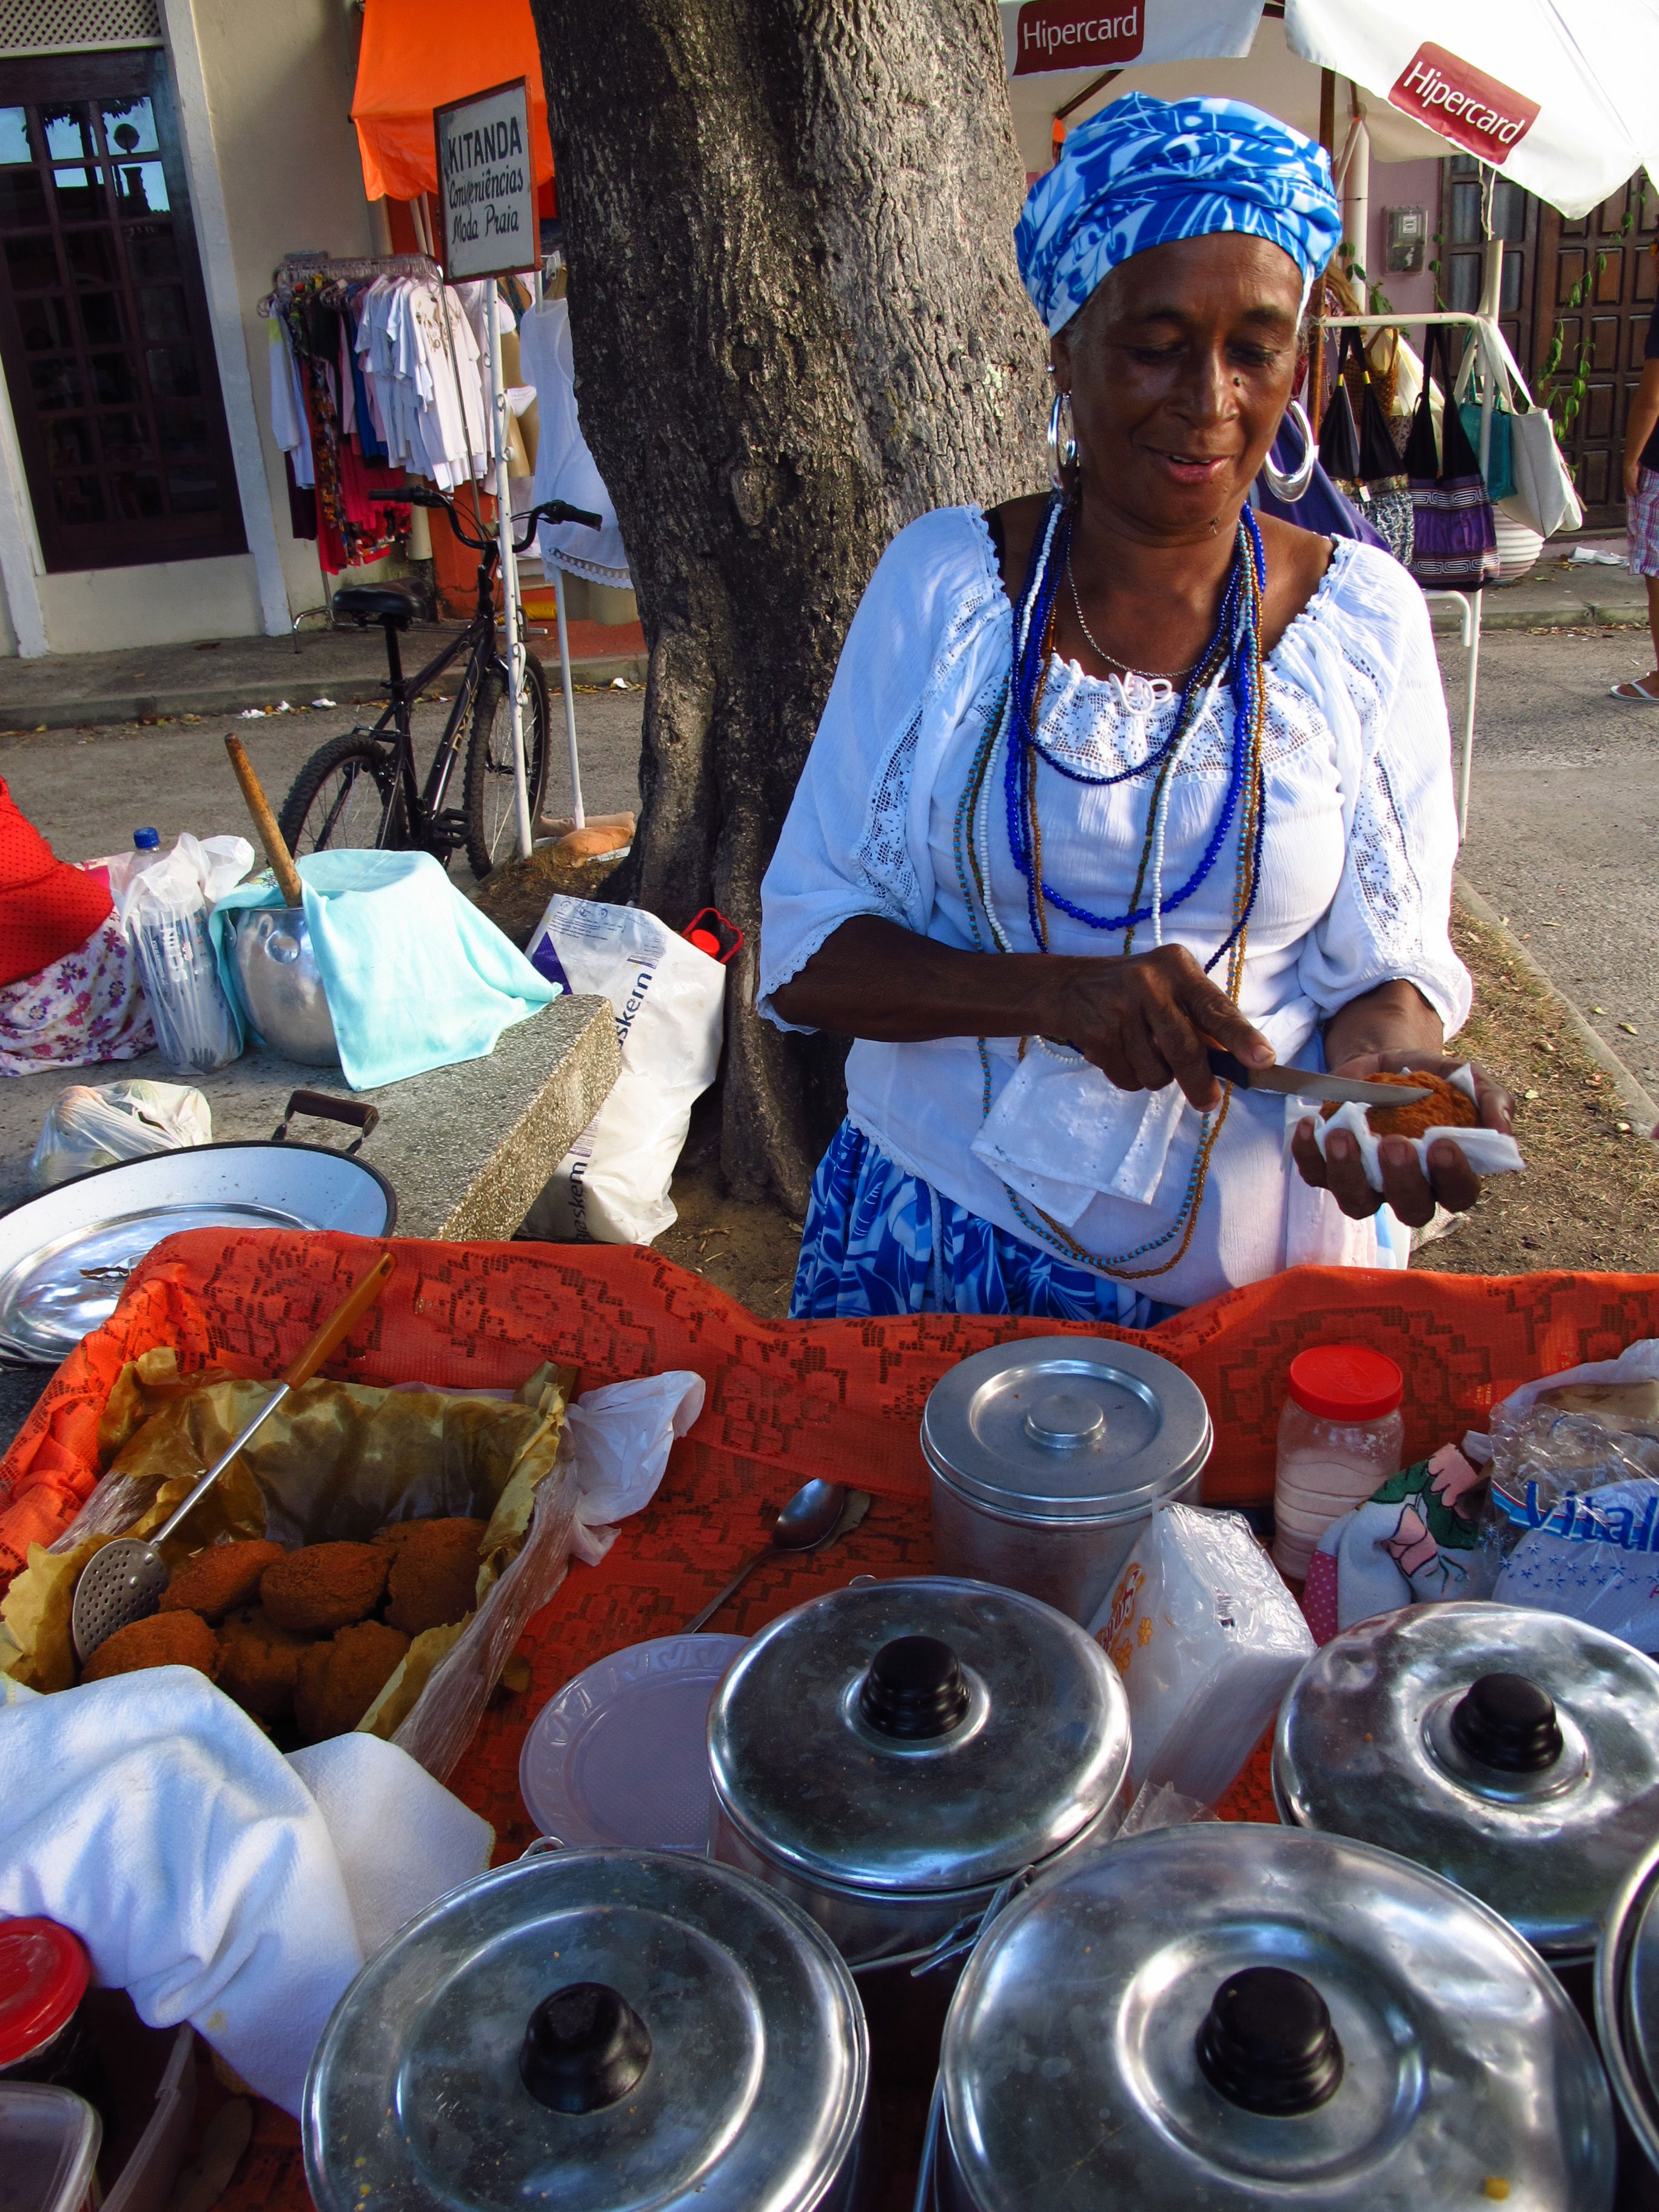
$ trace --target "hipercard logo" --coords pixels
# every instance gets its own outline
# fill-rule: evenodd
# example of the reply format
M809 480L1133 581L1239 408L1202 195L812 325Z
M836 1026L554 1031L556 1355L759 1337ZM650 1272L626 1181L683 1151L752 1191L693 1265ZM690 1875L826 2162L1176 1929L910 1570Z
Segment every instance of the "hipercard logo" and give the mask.
M1019 11L1016 27L1014 74L1050 72L1067 67L1099 67L1131 62L1139 57L1146 41L1145 0L1134 0L1128 8L1102 8L1085 0L1028 0Z
M1540 105L1432 42L1421 45L1388 94L1389 102L1490 164L1501 165L1540 115Z

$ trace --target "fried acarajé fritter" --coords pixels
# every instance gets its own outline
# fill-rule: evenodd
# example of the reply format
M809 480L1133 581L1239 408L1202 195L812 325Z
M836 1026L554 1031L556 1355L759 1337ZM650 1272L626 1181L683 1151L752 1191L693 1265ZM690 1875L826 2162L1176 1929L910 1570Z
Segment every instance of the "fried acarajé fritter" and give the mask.
M1429 1096L1396 1107L1372 1106L1365 1109L1370 1131L1376 1136L1397 1135L1414 1139L1433 1127L1476 1127L1480 1123L1479 1109L1462 1089L1428 1072L1381 1073L1365 1079L1381 1084L1428 1091ZM1322 1118L1329 1119L1339 1109L1333 1103L1322 1109Z
M460 1620L475 1609L480 1546L488 1525L483 1520L456 1517L414 1524L391 1566L386 1620L411 1636Z
M278 1627L299 1634L323 1635L364 1620L379 1604L386 1586L389 1559L386 1548L368 1543L330 1542L306 1547L286 1553L264 1571L259 1586L260 1601L268 1618Z
M276 1626L261 1607L254 1607L233 1614L222 1627L219 1686L247 1711L263 1719L275 1721L286 1717L292 1711L298 1665L302 1653L311 1647L307 1639Z
M159 1603L161 1612L185 1610L195 1612L210 1622L220 1622L228 1613L254 1603L264 1571L285 1555L280 1545L263 1540L239 1540L215 1544L190 1558L174 1572Z
M409 1637L379 1622L366 1620L337 1631L331 1641L311 1644L300 1656L295 1693L295 1713L301 1734L307 1741L318 1741L355 1729L409 1649Z
M213 1631L198 1613L186 1611L159 1613L115 1631L98 1646L82 1670L82 1684L136 1671L173 1665L192 1667L213 1680L218 1672L221 1649Z

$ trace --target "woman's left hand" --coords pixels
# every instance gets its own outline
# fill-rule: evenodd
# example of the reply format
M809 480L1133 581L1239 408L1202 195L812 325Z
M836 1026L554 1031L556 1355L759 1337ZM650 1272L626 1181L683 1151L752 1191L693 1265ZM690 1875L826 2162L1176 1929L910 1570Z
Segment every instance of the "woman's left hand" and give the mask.
M1379 1194L1366 1180L1358 1145L1350 1132L1339 1131L1329 1137L1325 1155L1318 1149L1311 1118L1300 1122L1292 1139L1292 1156L1305 1182L1330 1190L1343 1212L1353 1218L1368 1218L1386 1202L1401 1222L1413 1228L1428 1224L1437 1203L1454 1213L1469 1210L1480 1196L1480 1181L1455 1140L1437 1138L1428 1152L1429 1175L1419 1167L1414 1144L1405 1138L1383 1136L1379 1141L1379 1164L1384 1188ZM1366 1081L1382 1073L1422 1072L1448 1078L1465 1062L1455 1057L1402 1048L1355 1057L1329 1069L1330 1073ZM1479 1063L1469 1063L1483 1127L1512 1134L1512 1111L1510 1096Z

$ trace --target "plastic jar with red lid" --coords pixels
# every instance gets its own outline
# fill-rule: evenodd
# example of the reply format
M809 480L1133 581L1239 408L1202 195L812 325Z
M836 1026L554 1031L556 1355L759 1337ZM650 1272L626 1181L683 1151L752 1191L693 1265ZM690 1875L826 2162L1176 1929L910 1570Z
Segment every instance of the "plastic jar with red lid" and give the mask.
M84 1947L72 1932L46 1918L18 1917L0 1921L0 2080L47 2083L73 2090L102 2110L107 2102L103 2063L82 2003L91 1979L90 1962Z
M1287 1580L1304 1581L1320 1539L1334 1521L1368 1499L1400 1469L1404 1439L1402 1373L1392 1358L1364 1346L1336 1344L1315 1346L1296 1356L1289 1370L1289 1391L1278 1431L1273 1559Z

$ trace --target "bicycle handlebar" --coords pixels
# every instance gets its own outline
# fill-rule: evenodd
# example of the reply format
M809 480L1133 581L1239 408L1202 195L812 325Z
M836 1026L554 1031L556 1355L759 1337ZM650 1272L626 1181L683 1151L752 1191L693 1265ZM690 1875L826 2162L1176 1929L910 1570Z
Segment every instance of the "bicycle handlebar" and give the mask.
M482 553L495 550L495 537L475 537L465 528L452 500L439 491L410 488L398 490L376 490L368 495L374 502L403 505L446 511L457 537L468 547ZM526 551L535 538L538 523L544 520L555 523L574 522L596 531L604 526L601 516L556 500L538 503L525 518L526 535L514 543L516 553Z

